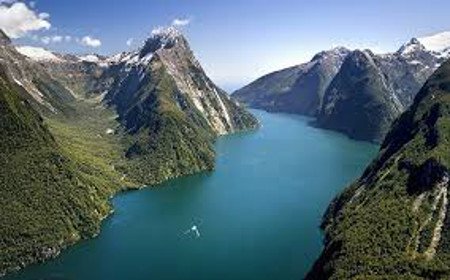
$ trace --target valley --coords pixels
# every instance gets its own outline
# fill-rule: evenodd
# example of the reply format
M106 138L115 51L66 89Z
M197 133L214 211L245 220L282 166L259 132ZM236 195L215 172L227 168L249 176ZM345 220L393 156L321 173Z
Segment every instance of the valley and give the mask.
M443 0L426 3L416 0L383 2L375 1L199 1L90 1L0 0L0 279L9 280L54 279L260 280L289 279L322 280L361 279L450 279L450 19L447 14L450 2Z
M0 179L1 188L0 231L0 275L56 256L64 249L83 239L99 235L101 221L111 213L112 208L108 200L119 191L157 185L169 179L215 169L214 143L218 136L258 128L258 122L254 117L210 81L195 58L182 34L173 28L167 28L152 36L136 51L110 58L95 59L57 54L43 49L15 47L4 32L0 32L1 107L2 124L0 132L3 136L0 156L2 168Z
M377 151L378 147L369 143L353 141L337 133L314 128L308 126L309 119L293 115L271 114L260 111L251 111L263 124L260 130L220 137L215 144L217 158L215 171L170 180L157 187L122 193L112 199L114 213L102 222L101 231L96 238L83 241L64 251L56 258L40 264L30 266L19 272L8 275L3 279L12 280L49 278L68 279L74 278L95 279L106 277L111 280L152 278L161 279L258 279L298 279L307 273L322 248L322 236L318 227L321 216L328 203L345 185L358 176ZM184 232L194 224L198 226L200 237Z

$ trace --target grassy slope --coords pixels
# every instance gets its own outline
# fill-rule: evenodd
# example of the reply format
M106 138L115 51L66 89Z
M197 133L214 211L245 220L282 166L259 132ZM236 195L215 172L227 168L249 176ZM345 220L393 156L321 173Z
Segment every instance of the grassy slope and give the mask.
M326 247L307 278L313 279L421 279L450 278L450 221L448 208L440 242L438 243L436 255L428 258L426 252L431 243L431 237L439 219L439 210L445 210L443 199L438 197L438 184L450 167L450 62L446 62L431 78L417 96L414 105L396 122L383 143L379 156L368 168L360 179L352 185L331 204L324 219L324 227L326 234ZM437 210L433 210L432 203L437 203Z

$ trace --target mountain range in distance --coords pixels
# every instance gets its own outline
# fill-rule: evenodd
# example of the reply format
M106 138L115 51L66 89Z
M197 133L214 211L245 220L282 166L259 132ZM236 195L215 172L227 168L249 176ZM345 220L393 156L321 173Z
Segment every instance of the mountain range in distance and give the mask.
M281 112L298 114L315 117L314 125L324 128L335 130L343 133L354 139L381 143L393 121L412 104L415 95L427 79L450 55L450 46L437 46L430 43L429 37L419 39L413 38L394 53L376 54L369 50L351 50L340 47L318 53L309 62L268 74L234 92L232 96L251 107L266 110L272 112ZM427 47L422 42L427 43Z

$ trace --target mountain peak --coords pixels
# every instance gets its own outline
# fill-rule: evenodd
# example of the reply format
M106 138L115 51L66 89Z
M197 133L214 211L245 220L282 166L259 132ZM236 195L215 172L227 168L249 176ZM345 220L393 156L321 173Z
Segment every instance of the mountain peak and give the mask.
M170 27L162 27L152 30L151 37L147 39L141 51L140 56L142 57L150 53L152 53L160 49L164 49L171 48L178 43L185 41L184 37L181 31L171 25Z
M331 55L332 56L339 56L343 58L345 58L351 51L345 47L339 46L332 49L324 51L318 53L313 57L312 61L328 57Z
M421 44L419 40L417 38L413 37L409 42L408 44L412 45Z
M160 27L155 29L151 31L152 38L167 39L165 40L175 39L179 37L182 37L182 32L178 29L175 27L171 26L169 27Z
M0 30L0 45L9 45L11 44L11 40L1 28Z
M419 51L423 51L425 50L425 46L421 43L421 41L414 37L408 42L400 47L400 48L397 52L398 54L403 55L408 55L415 52Z

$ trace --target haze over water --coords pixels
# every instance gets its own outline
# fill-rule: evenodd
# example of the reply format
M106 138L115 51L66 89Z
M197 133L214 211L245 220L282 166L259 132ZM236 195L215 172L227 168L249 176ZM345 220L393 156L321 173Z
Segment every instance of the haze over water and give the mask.
M157 188L151 188L122 194L113 199L115 213L103 223L101 233L97 238L85 241L65 251L57 258L42 264L34 265L16 274L8 275L5 279L203 279L299 279L305 274L319 254L322 246L322 237L319 227L322 215L330 201L349 183L360 175L365 167L376 154L378 147L368 143L354 141L336 133L307 126L309 119L297 116L254 111L262 123L262 128L258 131L221 137L216 143L217 165L214 172L172 180ZM200 236L189 230L195 224L198 228Z

